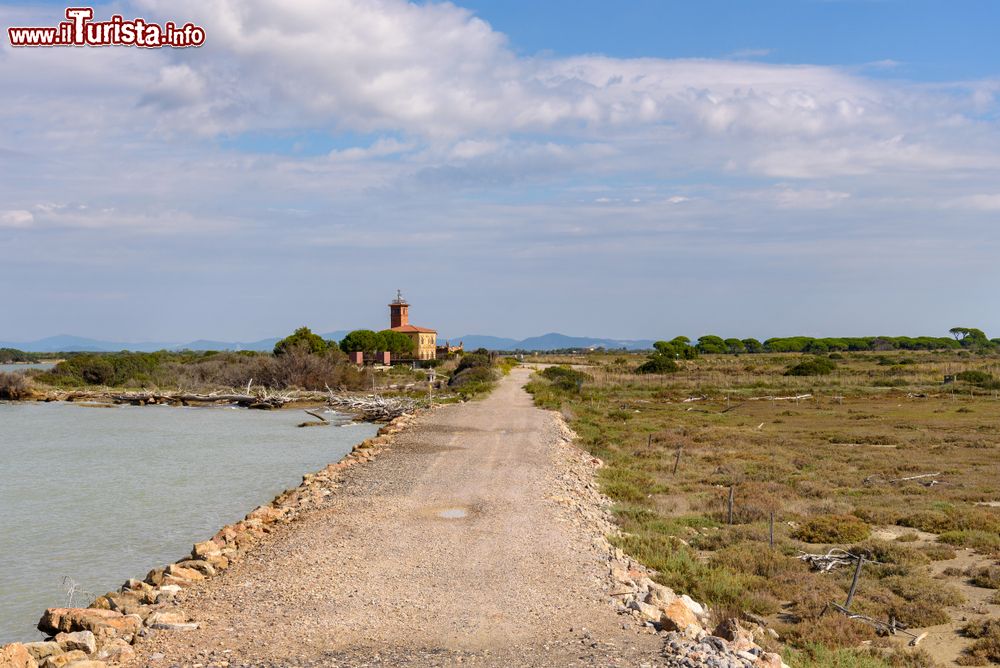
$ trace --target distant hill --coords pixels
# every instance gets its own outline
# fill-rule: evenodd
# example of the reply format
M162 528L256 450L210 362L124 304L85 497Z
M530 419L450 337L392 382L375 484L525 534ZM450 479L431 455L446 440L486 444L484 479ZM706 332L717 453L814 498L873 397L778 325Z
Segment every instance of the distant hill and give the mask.
M51 353L62 352L115 352L125 350L141 352L151 352L161 350L189 350L194 351L223 350L270 351L280 338L276 337L249 342L238 342L201 339L185 343L169 342L119 342L64 335L60 335L27 342L0 342L0 348L7 347L29 352ZM466 351L481 348L492 350L516 350L539 351L565 349L583 349L594 348L642 350L652 348L653 340L624 340L569 336L558 333L550 333L521 340L485 335L468 335L460 337L440 337L441 341L447 340L454 344L462 342ZM339 341L347 334L348 329L319 334L325 339Z
M653 345L653 340L624 340L584 337L575 337L557 333L550 333L543 335L520 340L479 335L469 335L449 339L452 343L463 342L465 350L473 350L481 347L491 350L515 350L538 351L566 349L584 349L595 348L641 350L650 349Z

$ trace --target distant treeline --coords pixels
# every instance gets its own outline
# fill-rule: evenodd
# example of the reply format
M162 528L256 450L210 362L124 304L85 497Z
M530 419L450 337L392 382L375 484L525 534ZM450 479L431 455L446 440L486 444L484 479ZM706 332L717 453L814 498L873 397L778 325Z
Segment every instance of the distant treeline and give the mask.
M0 348L0 364L23 363L36 363L46 359L51 359L53 355L47 354L27 352L12 348Z
M930 350L963 350L992 351L1000 347L1000 339L989 340L981 329L956 327L950 330L951 337L909 337L905 336L837 337L820 338L801 336L769 338L763 342L753 338L739 339L707 335L700 337L694 344L688 337L680 336L668 341L658 341L653 345L657 352L677 358L688 359L699 354L809 353L814 354L853 351Z

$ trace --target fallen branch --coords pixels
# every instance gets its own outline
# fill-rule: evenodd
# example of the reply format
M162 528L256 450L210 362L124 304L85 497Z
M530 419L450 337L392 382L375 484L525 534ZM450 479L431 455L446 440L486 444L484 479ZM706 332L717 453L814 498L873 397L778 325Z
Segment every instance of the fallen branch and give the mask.
M944 474L942 472L930 473L892 479L886 479L879 475L873 475L868 477L863 480L863 484L867 485L880 484L895 484L905 482L923 480L929 478L935 478ZM926 486L933 486L944 482L935 479L919 483Z
M330 391L327 400L328 406L360 413L366 421L388 421L407 413L412 412L417 406L417 402L411 399L399 397L383 397L376 395L357 396L353 395L339 395Z
M801 394L803 395L787 396L773 396L751 397L747 400L752 401L759 401L763 400L772 401L795 400L800 400L810 398L814 395L811 394Z
M822 572L829 572L837 567L851 565L857 560L857 556L839 548L833 548L825 554L813 554L800 552L799 559L809 564L812 569Z

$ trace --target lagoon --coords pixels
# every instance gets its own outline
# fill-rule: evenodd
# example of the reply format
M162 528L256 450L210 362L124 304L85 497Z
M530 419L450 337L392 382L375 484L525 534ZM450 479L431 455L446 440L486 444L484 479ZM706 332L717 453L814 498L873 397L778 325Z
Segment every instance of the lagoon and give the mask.
M139 407L123 406L108 408L58 403L0 403L0 643L41 639L34 627L44 608L69 604L67 590L71 584L96 596L117 588L129 577L141 578L151 569L179 559L189 551L192 543L211 537L222 526L242 518L247 512L301 481L301 476L340 459L357 443L375 434L376 425L352 423L324 428L296 429L306 416L298 411L254 411L232 408ZM77 593L72 603L85 606L93 597Z

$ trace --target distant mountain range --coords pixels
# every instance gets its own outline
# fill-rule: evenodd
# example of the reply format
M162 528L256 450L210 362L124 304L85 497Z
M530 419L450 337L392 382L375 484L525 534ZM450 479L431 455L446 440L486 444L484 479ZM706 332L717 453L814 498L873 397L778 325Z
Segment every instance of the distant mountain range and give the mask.
M125 350L144 352L163 350L190 350L194 351L229 350L270 351L281 337L277 337L248 342L197 340L186 343L170 342L118 342L93 339L67 335L59 335L28 342L0 342L0 347L14 348L27 352L51 353L62 352L113 352ZM584 337L573 337L555 332L521 340L483 335L470 335L455 337L439 337L439 341L449 340L453 345L462 342L466 350L485 348L491 350L514 350L537 351L564 349L583 349L603 347L609 349L648 349L652 347L653 340L624 340ZM320 334L324 339L340 341L347 333L347 329Z
M470 335L448 339L452 343L462 342L466 350L473 350L479 348L485 348L491 350L514 350L537 351L568 349L588 349L595 348L641 350L650 349L653 345L653 340L623 340L600 338L570 336L558 333L549 333L543 335L520 340L482 335Z

